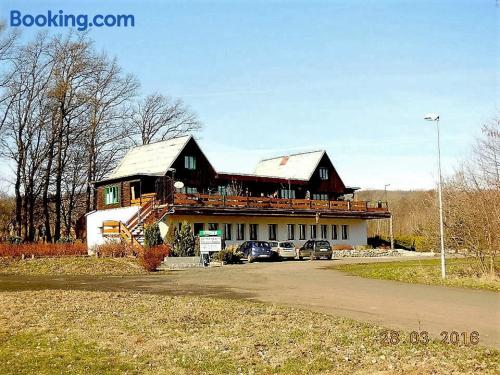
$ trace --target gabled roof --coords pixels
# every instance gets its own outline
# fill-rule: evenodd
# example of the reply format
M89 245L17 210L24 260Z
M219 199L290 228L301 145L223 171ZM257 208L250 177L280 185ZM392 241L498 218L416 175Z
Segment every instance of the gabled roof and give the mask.
M173 138L168 140L135 147L129 150L121 162L115 169L106 179L108 180L131 176L132 175L152 175L161 176L165 175L189 141L193 138L190 134L182 137Z
M288 179L303 180L308 181L312 176L323 156L326 152L323 150L287 155L274 158L261 160L257 165L253 173L260 176L275 177Z

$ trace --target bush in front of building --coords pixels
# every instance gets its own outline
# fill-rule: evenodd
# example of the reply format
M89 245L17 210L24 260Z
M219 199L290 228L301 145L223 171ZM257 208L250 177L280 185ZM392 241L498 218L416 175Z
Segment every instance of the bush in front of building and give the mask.
M110 241L101 245L93 246L94 253L97 257L112 258L135 256L136 252L132 245L122 241L118 242L114 241Z
M139 255L139 262L142 267L147 271L152 272L156 271L166 256L170 254L171 250L170 246L166 244L161 244L163 245L159 245L152 247L145 248Z
M243 254L237 250L237 247L233 246L231 246L218 252L214 255L214 260L216 260L224 263L225 264L237 264L241 263L241 260L243 256Z
M147 248L152 248L163 244L163 241L158 223L153 223L155 224L147 225L144 229L144 246Z
M172 224L168 226L168 230L166 235L164 239L163 240L165 244L169 244L172 248L174 244L176 239L176 231L177 233L175 226Z
M0 245L0 257L11 257L15 258L36 257L72 256L87 255L87 248L85 244L79 243L2 243Z
M176 231L176 234L172 250L172 255L182 257L190 257L195 256L195 237L189 223L183 221L180 231Z

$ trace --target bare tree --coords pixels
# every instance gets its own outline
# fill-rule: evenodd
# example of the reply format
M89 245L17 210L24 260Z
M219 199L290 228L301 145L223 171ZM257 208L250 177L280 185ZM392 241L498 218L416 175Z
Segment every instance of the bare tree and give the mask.
M126 120L131 114L131 100L136 94L139 84L136 78L132 75L124 75L116 60L109 60L104 54L95 59L98 63L92 73L92 82L89 88L88 99L87 124L85 134L85 144L87 161L85 168L87 172L86 185L86 212L94 209L92 182L104 177L116 164L118 159L129 145L128 140L131 134L130 123Z
M198 119L196 114L190 111L181 100L174 100L160 94L152 94L137 103L134 109L132 120L135 135L140 139L140 144L148 144L157 141L165 140L183 135L201 129L201 123Z
M18 33L14 31L5 32L5 24L0 23L0 65L2 65L4 69L0 73L0 89L3 89L0 95L0 105L3 107L0 119L0 132L5 122L8 110L13 103L13 92L6 89L8 84L17 72L17 68L21 66L14 64L14 58L16 51L16 42L18 38Z
M53 172L54 178L54 209L55 213L54 224L54 240L58 240L61 234L62 214L62 180L69 156L68 149L73 142L84 134L84 126L78 121L88 108L87 103L87 93L92 80L92 73L96 63L94 57L92 43L84 35L76 35L70 32L67 36L56 38L51 45L51 51L54 62L54 77L52 90L50 96L56 112L54 118L56 122L54 140L54 168Z
M1 145L2 155L10 159L15 164L16 178L14 186L15 192L16 212L15 217L16 233L20 236L22 232L21 223L24 227L24 233L27 238L31 238L35 234L32 224L34 220L34 206L38 189L34 184L40 180L36 179L42 165L44 157L44 145L43 130L46 125L47 103L46 99L52 72L51 58L48 52L48 45L45 34L39 34L35 40L19 50L15 56L15 63L12 69L17 73L11 75L6 85L7 94L10 98L9 103L3 102L5 114L4 129L1 139Z
M23 45L16 45L16 36L12 34L4 35L0 25L0 142L0 156L9 159L13 167L15 197L14 224L16 234L28 241L37 240L37 229L44 232L46 241L58 241L62 235L70 236L79 218L94 207L92 183L102 178L112 170L134 138L140 138L143 143L174 137L199 128L200 123L181 101L173 101L161 95L153 95L134 105L133 101L140 85L135 77L123 73L116 60L110 59L103 53L97 53L91 40L84 34L71 32L63 36L49 37L47 33L39 33L34 40Z
M446 227L448 242L454 249L462 249L473 253L481 266L482 272L495 276L494 261L500 247L500 183L499 175L500 145L500 121L496 120L483 127L481 137L477 140L470 158L464 162L457 172L446 183Z

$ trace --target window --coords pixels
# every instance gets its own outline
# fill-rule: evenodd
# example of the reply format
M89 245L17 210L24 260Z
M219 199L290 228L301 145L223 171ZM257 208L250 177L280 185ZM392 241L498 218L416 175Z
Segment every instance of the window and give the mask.
M306 238L306 228L305 224L299 224L299 239L301 240L305 240Z
M327 239L327 225L321 225L321 239Z
M217 223L208 223L208 230L213 231L218 230L218 228L219 228Z
M328 169L324 167L320 167L319 170L319 175L321 180L328 180Z
M287 237L288 240L294 240L295 225L293 224L288 224L287 227L288 236Z
M105 188L105 203L106 205L117 204L119 201L119 193L118 186L111 186Z
M315 225L310 225L310 237L311 239L315 239L317 235L317 226Z
M193 156L185 156L185 169L192 170L196 170L196 158Z
M225 186L218 186L218 194L221 195L225 195L223 196L227 195L227 187Z
M347 225L342 225L342 240L347 240L349 237L349 226Z
M277 240L277 224L270 224L268 225L269 235L269 240L273 240L273 241Z
M232 238L232 225L230 224L224 224L224 231L223 235L225 240L231 240Z
M317 193L313 194L313 200L328 200L328 194L326 193Z
M204 230L204 223L194 223L194 233L195 235L199 235L199 232L203 230Z
M245 224L237 224L237 240L244 240L245 238Z
M338 240L338 229L337 225L333 224L335 225L332 225L332 240Z
M197 194L198 192L196 187L184 187L182 190L183 193L188 194Z
M296 195L295 194L295 190L281 189L280 193L280 197L282 198L289 199L295 199Z
M258 238L258 224L250 224L250 240L257 240Z

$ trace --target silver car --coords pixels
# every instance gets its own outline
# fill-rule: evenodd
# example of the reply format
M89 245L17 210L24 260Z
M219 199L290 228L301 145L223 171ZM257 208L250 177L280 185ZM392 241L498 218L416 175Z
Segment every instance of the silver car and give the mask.
M293 242L289 241L271 241L270 244L273 251L281 258L295 258L297 253L296 252L295 244Z

